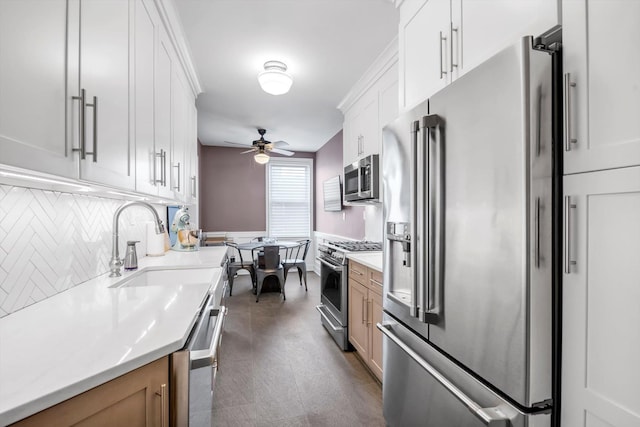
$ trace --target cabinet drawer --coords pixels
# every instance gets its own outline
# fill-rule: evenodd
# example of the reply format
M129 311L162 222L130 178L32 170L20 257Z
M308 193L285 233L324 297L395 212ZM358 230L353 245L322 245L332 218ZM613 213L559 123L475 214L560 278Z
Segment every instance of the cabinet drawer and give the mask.
M367 267L363 265L353 261L349 261L349 278L356 280L362 283L365 283L367 278Z
M378 270L369 269L368 272L368 277L369 287L375 291L379 291L379 293L382 289L383 283L382 272L376 271Z

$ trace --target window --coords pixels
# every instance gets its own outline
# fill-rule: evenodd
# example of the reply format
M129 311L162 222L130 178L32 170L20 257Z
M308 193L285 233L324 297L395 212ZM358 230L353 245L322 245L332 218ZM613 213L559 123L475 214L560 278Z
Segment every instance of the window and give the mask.
M267 180L267 228L269 236L281 238L307 238L311 235L312 213L312 199L311 195L313 159L281 159L272 157L266 168Z

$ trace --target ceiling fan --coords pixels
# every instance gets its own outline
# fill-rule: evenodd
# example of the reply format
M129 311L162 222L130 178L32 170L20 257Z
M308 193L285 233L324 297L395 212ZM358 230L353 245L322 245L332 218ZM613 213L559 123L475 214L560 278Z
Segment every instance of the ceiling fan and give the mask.
M278 141L272 142L264 139L264 136L267 130L259 128L257 130L260 135L260 138L252 142L252 148L241 153L242 154L251 153L251 152L255 153L254 159L257 163L266 164L269 160L268 152L271 152L281 154L287 156L292 156L294 152L280 148L281 147L290 145L284 141ZM246 148L246 144L241 144L228 141L224 141L230 144L245 146Z

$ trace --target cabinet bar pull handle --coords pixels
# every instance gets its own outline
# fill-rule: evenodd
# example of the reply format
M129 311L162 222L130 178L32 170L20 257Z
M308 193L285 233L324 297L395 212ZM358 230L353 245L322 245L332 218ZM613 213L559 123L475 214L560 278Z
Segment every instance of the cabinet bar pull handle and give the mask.
M162 184L165 188L167 185L167 166L166 157L167 153L168 152L161 150L162 156L162 167L161 174Z
M166 415L167 403L166 401L167 397L166 388L166 384L162 384L161 387L160 392L156 392L155 394L159 396L160 396L161 402L161 425L162 427L166 427L167 423L166 422Z
M369 300L367 306L367 325L371 325L372 323L372 319L370 319L374 316L372 316L373 308L372 303L373 305L373 300Z
M160 162L160 179L157 179L156 168L156 166L157 162L154 162L154 179L153 181L154 185L157 184L163 184L163 162L164 150L162 149L161 148L160 153L155 153L155 157L157 161L158 158Z
M564 261L565 267L564 269L566 274L571 274L571 266L576 265L576 261L571 260L571 209L576 209L576 204L571 204L571 196L565 196L564 205L564 236L565 256Z
M191 193L192 197L196 198L196 178L197 180L196 176L192 176L191 178L192 182L192 189Z
M458 28L454 28L451 24L450 31L450 70L452 74L454 70L454 68L458 68L458 64L454 62L454 41L453 34L456 33L456 39L459 39L458 34Z
M86 157L86 151L85 147L86 133L85 107L85 102L86 90L82 88L79 96L73 96L72 99L79 100L79 142L80 148L72 148L72 152L80 152L80 156L83 161Z
M577 143L576 139L571 137L571 88L576 86L576 82L571 82L571 78L570 73L565 73L564 80L564 114L565 136L565 151L572 151L571 144Z
M366 320L366 314L365 303L365 299L363 295L361 302L362 316L362 324L365 324Z
M92 104L86 104L87 107L93 107L93 151L85 153L93 156L93 162L96 163L97 161L97 151L98 133L97 129L98 129L97 117L98 105L98 99L94 95Z
M177 186L171 188L173 189L179 192L180 192L181 185L180 180L180 162L179 162L175 165L172 166L175 168L177 168Z
M536 268L540 268L540 223L541 217L540 213L541 211L541 202L538 196L535 201L535 235L534 239L535 245L535 264Z
M443 65L443 42L446 42L447 38L443 36L443 32L441 30L439 33L439 45L440 65L440 79L442 79L447 73L448 72L444 70Z

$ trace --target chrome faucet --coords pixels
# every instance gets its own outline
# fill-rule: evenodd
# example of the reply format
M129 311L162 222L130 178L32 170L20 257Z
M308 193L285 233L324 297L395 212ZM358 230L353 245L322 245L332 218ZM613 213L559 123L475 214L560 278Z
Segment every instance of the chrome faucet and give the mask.
M164 226L156 210L148 203L140 201L132 201L124 204L117 209L114 214L113 227L112 256L109 263L110 269L110 273L109 277L117 277L121 276L120 270L124 262L119 258L118 237L119 234L118 229L118 222L121 212L125 209L132 206L141 206L146 208L152 212L156 222L156 233L160 234L164 233Z

